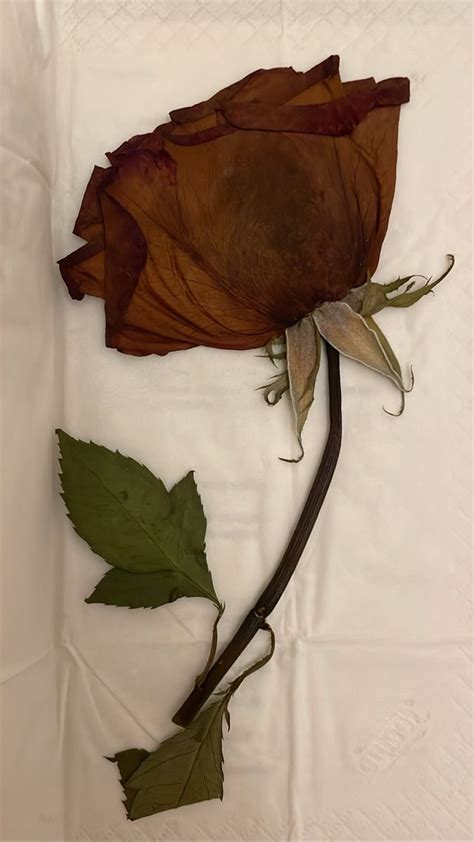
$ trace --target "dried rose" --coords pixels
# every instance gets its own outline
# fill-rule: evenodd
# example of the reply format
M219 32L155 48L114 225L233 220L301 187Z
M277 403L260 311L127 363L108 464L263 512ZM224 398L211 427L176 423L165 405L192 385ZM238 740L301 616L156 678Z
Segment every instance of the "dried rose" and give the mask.
M94 169L73 231L88 243L58 263L72 297L80 300L85 293L105 298L106 345L130 354L161 354L198 345L240 349L262 347L326 302L338 301L374 273L387 227L394 192L400 105L409 100L409 81L402 77L377 83L371 79L342 84L338 72L339 58L332 56L308 72L299 74L289 67L257 71L198 105L171 112L171 121L148 134L136 136L108 155L111 167ZM302 330L306 340L314 330Z
M130 355L161 354L198 345L239 349L266 347L270 358L286 360L286 366L264 389L265 400L273 405L289 390L300 446L302 430L313 399L320 358L321 336L339 351L390 379L402 393L407 391L396 355L372 315L385 307L408 307L425 295L446 275L415 290L412 275L383 286L372 282L388 224L394 194L400 105L409 99L409 79L396 78L377 83L372 79L341 84L338 57L334 55L304 74L289 68L258 70L202 103L171 112L171 121L146 134L133 137L107 156L112 166L93 170L74 230L88 243L58 263L72 297L80 299L85 293L105 298L106 344Z

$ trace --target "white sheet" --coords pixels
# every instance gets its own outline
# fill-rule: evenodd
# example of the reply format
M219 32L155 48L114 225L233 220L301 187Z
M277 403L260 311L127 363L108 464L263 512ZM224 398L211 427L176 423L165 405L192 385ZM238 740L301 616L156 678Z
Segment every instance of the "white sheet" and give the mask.
M470 703L470 358L470 2L365 2L306 0L60 0L2 0L2 147L4 240L2 393L3 427L3 755L3 840L465 840L473 835L469 809ZM340 52L344 77L409 75L413 100L402 109L397 193L377 280L389 280L400 273L440 271L446 251L457 254L456 269L435 296L406 311L387 312L380 319L404 362L414 364L416 385L403 418L393 419L381 411L397 399L389 384L347 360L342 363L345 432L342 455L333 486L294 580L272 619L278 648L271 664L244 684L232 703L232 731L225 738L225 798L131 823L125 819L117 776L103 756L134 745L150 748L173 731L169 719L185 695L206 651L212 610L200 601L184 600L154 612L85 605L83 601L105 568L69 527L57 489L54 427L95 440L141 460L169 484L194 467L209 519L208 556L219 594L228 603L221 634L226 638L274 568L304 499L324 441L326 426L325 376L305 430L306 458L296 467L277 461L293 447L287 408L267 409L257 388L272 372L255 354L198 349L161 358L129 359L103 346L103 310L98 300L70 301L54 262L79 244L70 232L91 167L123 139L161 123L170 108L193 103L257 67L289 63L302 70L333 52Z

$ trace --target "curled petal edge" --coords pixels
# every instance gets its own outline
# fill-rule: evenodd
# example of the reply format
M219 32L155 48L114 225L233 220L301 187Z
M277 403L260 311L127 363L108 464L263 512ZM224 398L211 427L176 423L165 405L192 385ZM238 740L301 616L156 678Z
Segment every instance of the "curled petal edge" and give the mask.
M408 78L402 77L385 80L375 84L364 90L356 90L341 98L317 105L294 105L268 106L261 103L229 103L223 107L222 112L228 124L238 129L295 132L339 136L351 133L368 113L375 108L387 106L398 106L409 101L410 87Z

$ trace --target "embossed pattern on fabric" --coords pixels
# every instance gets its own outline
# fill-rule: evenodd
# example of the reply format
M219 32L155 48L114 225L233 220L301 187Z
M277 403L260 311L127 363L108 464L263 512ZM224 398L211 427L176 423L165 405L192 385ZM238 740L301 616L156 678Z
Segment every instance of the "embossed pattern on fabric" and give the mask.
M470 193L471 3L433 0L91 0L6 0L1 4L3 83L10 105L3 111L0 156L6 179L2 393L5 494L2 563L2 712L10 724L3 736L2 831L4 840L163 842L375 842L470 841L472 654L470 638L470 420L471 198ZM103 347L103 311L93 298L76 306L68 297L53 262L81 244L70 232L93 162L106 166L102 151L164 120L169 110L197 102L258 66L307 66L334 51L342 55L349 78L361 78L368 66L378 79L402 72L413 81L400 132L396 198L375 281L391 281L400 271L440 273L447 252L456 254L456 269L431 308L429 297L413 319L406 311L382 313L381 323L396 348L404 348L403 371L412 363L418 381L405 415L397 421L381 411L391 407L391 384L375 392L370 373L346 360L344 461L295 579L273 619L279 645L262 681L247 682L236 697L224 753L226 798L129 824L124 817L119 786L103 756L135 744L150 749L174 731L169 720L187 690L176 676L190 676L206 656L214 608L187 600L149 612L129 612L126 631L120 609L84 604L102 569L65 521L54 481L54 427L115 447L175 482L193 465L208 502L207 549L218 593L229 600L221 636L230 635L256 592L268 580L301 507L325 438L325 402L314 405L305 427L305 460L295 467L277 460L287 449L290 412L271 412L254 389L267 377L267 362L252 353L199 348L160 359L128 359Z

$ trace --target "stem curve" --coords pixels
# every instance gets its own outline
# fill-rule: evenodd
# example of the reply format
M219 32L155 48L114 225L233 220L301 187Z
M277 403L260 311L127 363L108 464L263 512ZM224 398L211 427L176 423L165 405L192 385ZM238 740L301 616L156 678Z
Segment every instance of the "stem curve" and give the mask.
M285 590L294 572L309 538L329 488L339 457L342 439L342 404L340 378L339 353L325 341L328 367L329 403L329 429L325 447L318 470L295 528L284 553L270 581L228 644L208 671L198 682L185 701L173 717L172 721L179 726L185 726L190 723L226 674L259 630L265 627L266 619L277 604Z

